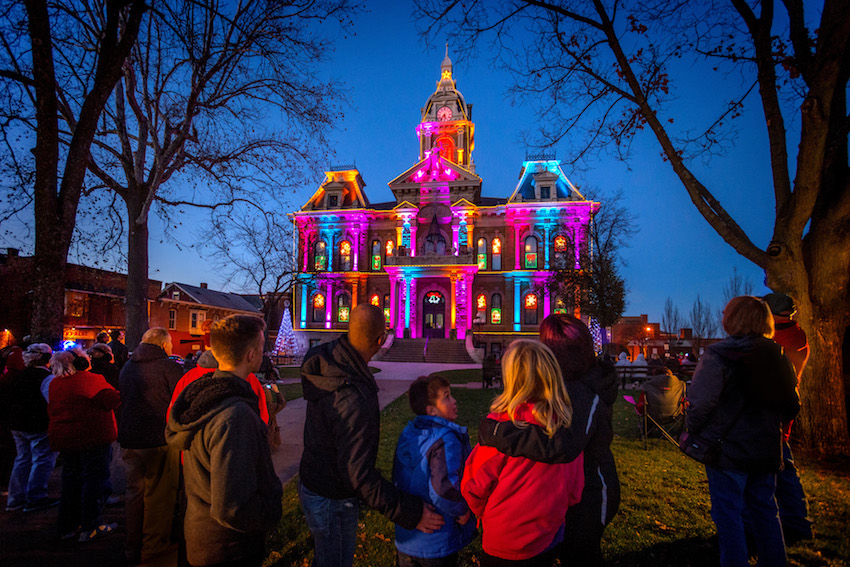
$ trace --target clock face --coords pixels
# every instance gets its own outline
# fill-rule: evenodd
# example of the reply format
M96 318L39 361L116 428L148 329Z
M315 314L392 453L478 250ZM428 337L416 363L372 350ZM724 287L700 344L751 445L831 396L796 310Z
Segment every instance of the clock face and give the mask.
M438 120L443 121L447 121L451 120L453 114L451 109L447 106L444 106L437 110L437 116Z

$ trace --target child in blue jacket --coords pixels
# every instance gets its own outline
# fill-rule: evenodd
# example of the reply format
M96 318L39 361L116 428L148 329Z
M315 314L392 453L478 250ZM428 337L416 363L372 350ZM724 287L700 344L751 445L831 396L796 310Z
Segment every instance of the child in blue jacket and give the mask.
M467 429L454 423L457 418L457 402L452 396L449 382L441 376L423 376L414 381L408 392L410 405L417 417L408 423L398 441L394 460L393 481L404 492L418 496L428 505L433 506L445 519L445 523L438 531L428 534L415 530L407 530L396 524L395 528L399 567L453 567L457 565L458 552L475 537L475 521L470 521L470 510L460 493L460 485L464 464L471 450Z

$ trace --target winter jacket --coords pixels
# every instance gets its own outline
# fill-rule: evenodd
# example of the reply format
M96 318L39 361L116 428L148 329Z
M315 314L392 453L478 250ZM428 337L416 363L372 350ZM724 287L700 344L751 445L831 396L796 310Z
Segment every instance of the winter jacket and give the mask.
M498 424L489 420L484 420L479 429L479 443L491 446L508 455L524 457L546 463L559 463L570 462L583 452L585 482L580 506L572 515L581 512L582 518L571 518L571 521L608 524L617 512L620 499L620 486L614 458L610 448L613 437L612 414L618 391L618 381L616 373L609 364L600 363L579 379L565 382L573 410L573 419L569 428L559 430L552 439L548 438L542 428L535 426L517 428L511 423Z
M134 351L130 359L121 370L119 380L122 403L119 425L118 440L123 448L136 449L160 447L166 444L164 434L167 411L173 390L183 374L181 366L168 358L165 350L155 344L141 343Z
M729 425L738 417L722 443L719 468L758 473L768 473L780 470L782 462L780 424L795 417L799 409L799 399L796 392L796 377L793 367L779 345L765 337L746 336L727 338L708 347L696 368L688 394L690 406L687 415L688 430L707 439L720 439Z
M117 439L116 423L113 411L120 403L120 395L102 376L86 371L78 371L72 375L56 377L50 382L48 412L49 416L48 437L51 448L55 451L79 451L93 448L111 443Z
M31 433L40 433L48 430L48 418L47 403L41 392L41 384L50 373L47 367L38 367L28 367L21 371L13 371L8 374L8 380L4 385L0 398L3 402L3 408L5 415L5 422L10 430Z
M170 404L168 408L168 413L170 413L171 408L184 389L191 383L205 375L214 373L215 368L208 368L196 366L186 372L178 382L173 391ZM256 377L254 373L250 373L245 379L256 396L258 401L259 416L267 426L269 422L269 415L268 406L266 402L266 396L262 385Z
M247 382L234 374L217 369L214 374L197 379L186 387L173 405L166 427L166 438L170 447L184 452L184 481L187 500L184 528L188 561L197 566L228 562L237 562L256 555L263 548L266 531L274 527L281 517L282 487L274 469L268 444L266 427L258 415L256 396Z
M119 376L120 370L114 363L110 362L104 357L100 357L91 359L91 372L102 375L110 385L117 389L120 387L119 380Z
M127 363L129 354L127 347L123 343L118 340L111 340L108 344L112 351L115 365L120 369Z
M522 457L509 456L492 447L479 444L473 450L467 461L461 485L461 491L473 513L480 518L483 526L483 549L487 554L510 560L525 560L540 554L558 543L557 539L563 537L562 530L568 508L580 501L584 484L583 455L568 463L549 464ZM516 419L535 424L531 404L523 404L517 410ZM507 414L489 414L488 419L509 422Z
M307 489L323 497L333 499L356 498L406 529L413 529L422 517L423 505L420 499L404 493L383 477L375 466L380 435L380 410L377 393L378 387L364 360L352 347L346 335L330 342L319 344L307 353L301 368L301 374L304 397L307 401L303 454L300 465L300 480Z
M399 439L396 448L393 471L393 481L398 488L406 493L418 496L425 502L433 505L446 521L442 528L431 534L396 526L396 546L402 553L419 558L436 558L448 556L464 548L475 537L475 523L472 517L463 527L454 520L470 511L460 492L460 480L463 474L464 463L471 452L469 438L466 428L439 417L420 415L407 424Z

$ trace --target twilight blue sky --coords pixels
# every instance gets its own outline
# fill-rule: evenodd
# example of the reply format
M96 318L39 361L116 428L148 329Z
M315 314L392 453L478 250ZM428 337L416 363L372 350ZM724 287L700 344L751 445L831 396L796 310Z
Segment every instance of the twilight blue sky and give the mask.
M585 171L564 170L574 184L610 192L623 188L627 206L636 214L639 231L624 254L628 264L622 269L628 288L626 315L648 314L651 320L659 322L666 297L670 296L683 312L688 312L697 294L717 309L721 308L722 290L734 268L755 284L755 294L765 293L762 271L732 250L698 213L668 163L662 161L656 140L645 132L634 141L634 150L628 164L606 155L591 162ZM338 130L332 134L336 156L328 158L330 163L356 163L367 185L366 192L372 203L393 200L386 183L416 162L418 147L414 130L421 107L436 86L444 47L429 50L420 42L407 2L369 1L370 12L355 19L356 35L339 41L325 73L348 84L351 103ZM503 71L492 68L485 52L476 60L454 62L454 77L467 102L472 103L476 134L475 160L478 174L483 178L483 196L508 197L515 187L526 149L518 140L522 129L533 129L544 117L535 115L532 104L513 105L504 95L511 78ZM773 203L764 120L755 96L751 95L745 114L738 120L739 134L735 146L726 155L692 165L695 172L759 246L766 247L772 233ZM720 108L729 97L718 77L698 63L684 62L677 69L686 80L674 83L678 89L669 114L679 124L705 125L713 120L712 108ZM208 282L212 288L222 285L217 267L200 260L196 251L176 252L171 244L160 245L152 238L150 278L191 283ZM322 181L314 178L290 198L293 209L301 206ZM741 86L737 78L727 77L733 89ZM188 232L178 237L188 244L193 236ZM556 148L557 158L565 158L566 149ZM448 39L451 57L451 38L436 38L440 46ZM797 142L791 138L789 147L795 149Z

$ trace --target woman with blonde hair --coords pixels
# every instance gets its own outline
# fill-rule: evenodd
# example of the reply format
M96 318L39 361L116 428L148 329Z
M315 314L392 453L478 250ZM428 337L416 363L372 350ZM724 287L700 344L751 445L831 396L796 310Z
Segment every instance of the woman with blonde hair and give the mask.
M461 491L469 506L482 523L484 556L480 562L483 567L500 565L551 566L556 556L557 547L564 538L564 523L567 509L580 500L584 483L582 455L568 463L549 464L522 457L509 456L493 447L477 445L468 458L461 484ZM538 342L530 340L518 340L512 343L502 361L504 392L493 401L489 418L500 422L511 422L517 427L539 426L550 439L559 431L571 426L573 411L556 358L550 349Z
M766 303L757 297L742 296L731 299L723 311L723 326L729 337L708 347L697 365L688 395L690 405L687 415L688 434L712 441L719 449L719 458L705 466L711 501L711 515L717 527L721 566L749 566L744 516L755 540L758 565L786 565L785 547L775 499L776 475L782 465L782 423L794 418L799 410L795 371L780 347L773 341L774 327L773 317Z

